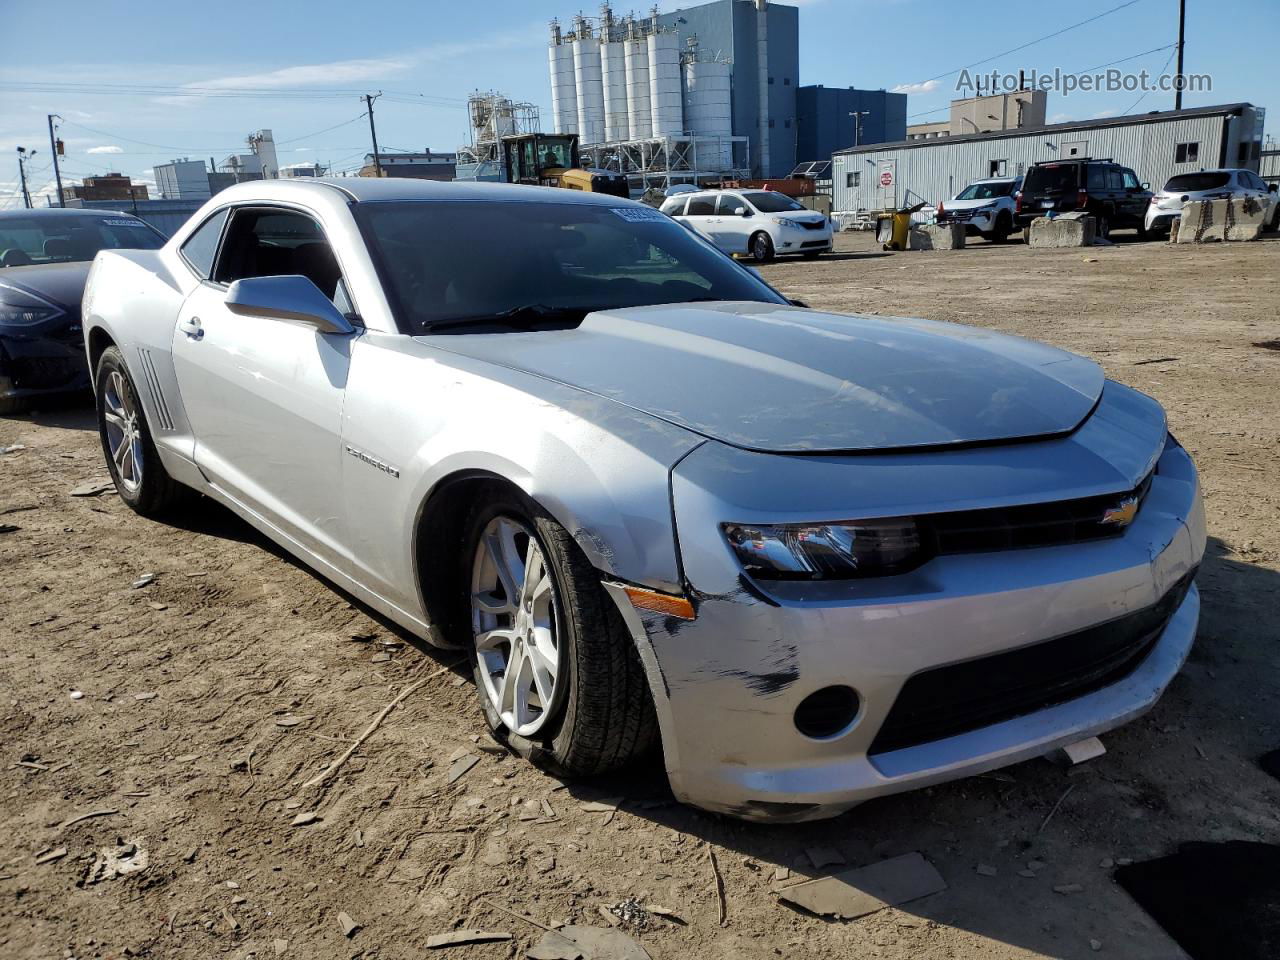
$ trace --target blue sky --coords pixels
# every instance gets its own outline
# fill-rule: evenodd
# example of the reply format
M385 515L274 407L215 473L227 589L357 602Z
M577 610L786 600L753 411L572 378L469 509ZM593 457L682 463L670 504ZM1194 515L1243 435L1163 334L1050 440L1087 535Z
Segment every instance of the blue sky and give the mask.
M62 115L68 179L116 169L149 182L151 165L181 156L208 158L244 151L245 134L262 127L273 129L282 164L319 160L339 170L357 168L370 143L359 92L388 92L375 106L380 143L391 149L453 149L466 135L464 100L473 89L492 89L542 105L545 127L550 117L545 45L548 19L597 9L554 0L486 0L482 3L388 0L362 7L347 0L146 4L61 1L55 22L38 3L6 0L0 13L0 207L11 204L17 184L16 145L39 151L29 166L35 193L51 191L46 113ZM910 90L908 112L919 120L944 118L945 112L923 115L955 97L954 76L924 81L1001 53L1116 7L1125 0L1080 0L1072 4L1017 4L998 9L949 0L792 0L800 8L802 83ZM1213 75L1214 92L1187 94L1187 106L1247 100L1280 113L1280 74L1275 70L1276 0L1189 1L1187 71ZM1162 71L1177 35L1177 0L1136 0L1095 22L998 58L980 69L1081 71L1133 56L1121 69ZM1050 93L1050 120L1088 118L1172 107L1171 94L1097 93L1062 96ZM663 10L694 5L664 0Z

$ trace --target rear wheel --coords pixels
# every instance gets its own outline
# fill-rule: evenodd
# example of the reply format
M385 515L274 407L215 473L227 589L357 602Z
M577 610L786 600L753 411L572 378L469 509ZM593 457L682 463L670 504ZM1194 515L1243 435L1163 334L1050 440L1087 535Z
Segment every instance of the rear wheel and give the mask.
M20 413L24 412L29 409L30 403L26 398L16 397L0 399L0 415L6 415Z
M167 474L157 452L135 387L118 348L110 346L100 356L95 375L96 409L101 442L108 469L121 499L136 512L146 517L158 517L170 512L185 495L186 489Z
M772 260L774 256L774 248L772 240L767 233L758 232L751 237L749 248L753 259L758 263L766 263Z
M487 721L496 737L538 764L563 775L591 775L618 769L649 748L656 736L656 724L647 684L634 644L589 562L562 526L513 490L475 509L467 520L464 557L477 692Z
M1097 225L1096 236L1102 239L1109 239L1111 230L1111 225L1110 220L1105 214L1100 216L1097 221Z

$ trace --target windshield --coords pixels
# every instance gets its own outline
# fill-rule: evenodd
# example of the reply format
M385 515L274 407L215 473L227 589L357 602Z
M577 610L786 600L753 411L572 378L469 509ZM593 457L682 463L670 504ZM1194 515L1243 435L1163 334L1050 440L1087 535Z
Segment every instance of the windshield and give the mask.
M164 237L143 221L122 215L94 217L50 213L0 218L0 266L6 267L63 262L91 261L101 249L158 249L166 242Z
M744 195L759 212L766 213L776 213L806 210L804 206L786 195L772 191L747 192Z
M1194 192L1221 189L1227 186L1230 180L1230 174L1223 172L1203 172L1179 175L1172 177L1165 186L1165 192Z
M1011 180L1007 182L981 182L972 184L956 196L955 200L987 200L1007 196L1012 192L1014 184Z
M786 302L761 280L658 211L641 207L617 207L583 203L450 201L407 201L358 204L353 208L403 330L423 334L436 322L490 318L536 304L540 311L581 311L709 300Z
M1072 192L1078 189L1080 164L1058 165L1034 166L1027 172L1023 190L1024 194Z

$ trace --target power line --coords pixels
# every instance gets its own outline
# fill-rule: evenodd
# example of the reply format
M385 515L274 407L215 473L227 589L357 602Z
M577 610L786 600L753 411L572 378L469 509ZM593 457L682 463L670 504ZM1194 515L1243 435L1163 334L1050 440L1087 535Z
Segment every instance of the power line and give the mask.
M1075 70L1069 72L1076 75L1085 75L1094 73L1101 70L1160 52L1172 47L1176 48L1177 44L1171 43L1135 54L1082 70ZM907 116L908 120L941 112L950 109L949 105Z
M354 118L316 132L302 136L279 141L275 141L277 146L290 143L295 143L301 140L308 140L359 121L365 117L367 113L362 113Z
M1084 20L1022 44L997 54L929 78L921 83L928 83L946 78L962 71L985 65L999 59L1092 23L1112 14L1141 2L1143 0L1125 0L1125 2Z
M1124 113L1126 115L1131 114L1147 97L1151 91L1147 90L1142 93L1139 97ZM1175 49L1170 54L1161 70L1162 76L1167 74L1168 68L1179 48L1181 44L1174 44Z

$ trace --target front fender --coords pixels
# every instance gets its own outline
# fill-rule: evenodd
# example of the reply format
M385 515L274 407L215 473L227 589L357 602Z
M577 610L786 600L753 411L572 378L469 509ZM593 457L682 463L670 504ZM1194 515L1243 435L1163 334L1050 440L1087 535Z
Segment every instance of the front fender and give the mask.
M371 333L354 345L344 416L343 486L348 516L353 519L352 546L354 574L396 604L423 616L416 570L415 533L420 510L439 486L462 473L498 475L523 490L569 531L594 566L609 576L674 592L682 581L671 512L670 477L673 466L702 442L700 436L622 405L561 384L431 348L430 344L400 336Z

